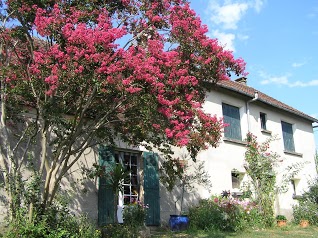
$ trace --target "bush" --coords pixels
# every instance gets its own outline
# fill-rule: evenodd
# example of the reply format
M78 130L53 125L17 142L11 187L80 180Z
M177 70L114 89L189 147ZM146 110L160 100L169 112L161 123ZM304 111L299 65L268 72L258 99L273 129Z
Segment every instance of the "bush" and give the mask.
M283 215L277 215L276 218L277 222L278 220L283 221L287 221L287 218Z
M125 205L123 213L123 216L125 225L139 227L143 226L145 221L147 209L148 209L148 205L145 205L141 203L138 201L138 202L133 204L127 205Z
M53 220L47 219L51 216L41 216L42 219L38 218L35 222L30 223L27 219L27 217L18 219L11 223L8 231L4 236L4 238L43 238L100 238L101 234L99 230L97 230L93 224L84 216L78 217L73 216L69 214L65 215L63 217L59 216Z
M124 224L111 224L104 226L102 229L102 238L135 238L139 237L137 235L138 231L136 227L132 227Z
M230 198L222 198L214 197L214 198L205 200L201 200L198 206L189 209L190 227L196 229L209 230L232 231L240 231L245 230L249 228L262 227L264 223L262 217L256 208L255 204L248 201Z
M297 205L293 206L293 212L294 220L297 224L302 220L307 220L313 225L318 225L318 179L317 179L309 186L309 190L303 194L302 198L299 201L299 205Z

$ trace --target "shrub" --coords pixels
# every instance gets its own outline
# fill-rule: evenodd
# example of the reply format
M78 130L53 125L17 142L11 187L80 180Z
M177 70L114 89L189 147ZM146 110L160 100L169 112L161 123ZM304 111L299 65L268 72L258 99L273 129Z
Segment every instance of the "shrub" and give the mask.
M276 218L277 221L280 221L278 220L283 221L287 221L287 218L283 215L277 215Z
M232 231L240 231L245 230L250 227L253 228L258 227L262 227L264 223L263 219L259 212L254 203L244 200L235 199L231 197L225 198L214 197L211 199L205 200L201 200L198 206L189 209L189 215L191 222L191 227L195 229L211 230Z
M138 200L138 202L133 204L125 205L123 213L123 216L125 225L138 227L143 226L145 221L147 209L148 209L148 205L145 205L141 203Z
M293 206L293 212L294 220L297 224L302 220L307 220L313 225L318 225L318 179L315 179L310 185L308 191L304 193L302 197L299 201L298 205Z
M82 216L78 217L68 214L63 214L63 216L57 213L55 219L50 220L51 215L46 215L40 216L35 220L37 221L30 223L27 218L28 217L20 218L11 223L8 232L3 236L6 238L46 238L101 238L101 233L95 227L86 217Z
M104 226L102 229L102 238L137 238L138 231L136 227L132 227L124 224L111 224Z

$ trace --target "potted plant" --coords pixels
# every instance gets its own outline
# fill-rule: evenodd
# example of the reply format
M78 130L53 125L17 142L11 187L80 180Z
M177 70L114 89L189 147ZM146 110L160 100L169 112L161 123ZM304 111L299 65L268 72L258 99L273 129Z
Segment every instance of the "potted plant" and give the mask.
M300 227L304 228L309 226L309 220L305 219L302 219L302 221L301 219L299 223Z
M277 215L276 218L277 223L278 227L286 226L287 222L287 218L283 215Z
M211 184L208 173L204 169L204 162L194 162L190 160L187 156L183 156L183 159L176 159L168 158L162 163L161 174L160 178L162 182L170 193L176 188L180 188L180 195L175 197L177 198L174 200L175 206L175 214L170 215L169 224L171 230L176 231L184 230L188 228L190 222L188 216L183 213L183 209L184 199L185 194L193 191L195 185L200 185L206 188L210 188ZM178 201L180 204L180 210L178 215L177 213L177 205Z
M302 227L308 227L310 223L309 221L312 213L309 211L312 211L312 208L308 206L308 202L301 201L300 204L301 205L297 205L293 206L293 214L295 222L299 224L301 228Z

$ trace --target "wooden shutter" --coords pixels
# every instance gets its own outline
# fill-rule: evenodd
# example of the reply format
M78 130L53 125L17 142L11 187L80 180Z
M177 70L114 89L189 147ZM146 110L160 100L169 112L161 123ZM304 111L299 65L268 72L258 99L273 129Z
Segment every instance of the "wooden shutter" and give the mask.
M286 151L296 152L295 151L295 149L293 135L293 131L292 124L287 123L282 121L281 123L282 125L283 139L284 143L284 147Z
M110 183L108 179L104 177L100 177L99 179L98 202L98 224L99 226L103 226L110 223L114 223L114 196ZM99 149L99 165L101 166L105 166L106 170L107 174L113 167L115 163L114 153L112 149L108 147L104 146L100 146Z
M222 102L222 106L224 122L225 123L229 125L224 129L224 136L228 138L240 140L242 140L241 132L240 117L239 108L223 103Z
M160 225L160 206L159 185L159 172L158 174L159 169L158 164L158 156L156 153L150 152L143 152L144 166L144 203L149 205L149 208L147 212L146 223L148 225Z

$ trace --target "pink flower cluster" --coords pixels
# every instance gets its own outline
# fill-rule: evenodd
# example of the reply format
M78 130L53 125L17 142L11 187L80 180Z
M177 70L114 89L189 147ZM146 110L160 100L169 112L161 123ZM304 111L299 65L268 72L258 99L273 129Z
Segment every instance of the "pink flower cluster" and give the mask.
M233 54L223 49L216 39L211 39L206 36L207 27L202 24L200 19L186 2L179 0L158 0L152 1L130 0L122 0L122 9L115 12L110 12L105 8L88 9L68 5L67 1L57 1L53 7L43 8L36 5L32 6L25 5L24 9L35 11L35 21L30 23L35 31L41 36L39 42L33 50L31 63L27 67L29 75L27 79L38 83L46 96L53 96L58 95L62 97L68 95L69 85L85 85L77 90L79 94L85 87L86 98L97 89L99 97L111 97L113 101L122 100L123 105L116 108L117 115L123 115L131 109L130 103L146 96L155 101L155 109L158 114L151 117L149 124L139 122L140 131L151 130L148 125L157 133L162 133L167 141L178 146L188 146L196 149L205 148L209 145L217 146L223 127L223 121L215 116L205 113L202 108L206 90L204 84L208 82L213 83L227 78L230 71L244 75L245 62L241 59L234 59ZM117 43L131 37L126 45ZM125 133L129 126L125 125L122 130ZM167 50L168 42L172 46Z

